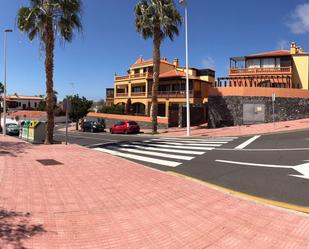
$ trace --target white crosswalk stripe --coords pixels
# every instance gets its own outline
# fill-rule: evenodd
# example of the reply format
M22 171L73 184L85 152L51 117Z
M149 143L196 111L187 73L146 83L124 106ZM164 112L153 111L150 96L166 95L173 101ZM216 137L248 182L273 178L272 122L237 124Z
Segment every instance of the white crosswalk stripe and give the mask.
M170 167L176 167L181 165L185 162L188 162L198 156L204 155L207 152L233 141L237 137L224 137L220 138L191 139L185 138L157 138L140 141L121 143L117 143L99 146L95 150L106 153L140 162L144 162L148 165L156 165Z
M195 151L190 150L190 151L185 150L169 149L163 148L151 147L138 145L130 144L121 144L118 146L123 147L132 147L141 149L146 150L156 151L165 152L171 152L179 154L199 155L202 155L206 153L207 152Z
M163 141L157 141L158 144L165 144L172 145L189 146L195 146L210 147L208 146L215 147L219 147L223 144L207 143L208 144L204 143L187 143L173 142L165 141L167 142ZM148 143L153 143L153 141L145 140L147 141L143 141L143 142Z

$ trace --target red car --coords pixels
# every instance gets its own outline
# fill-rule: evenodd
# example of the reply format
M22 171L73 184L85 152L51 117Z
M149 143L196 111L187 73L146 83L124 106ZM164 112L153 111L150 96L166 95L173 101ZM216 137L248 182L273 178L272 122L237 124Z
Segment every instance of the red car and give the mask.
M126 121L124 122L118 122L113 126L110 128L110 132L111 134L118 133L122 133L126 134L131 133L138 133L140 132L140 128L138 124L134 121Z

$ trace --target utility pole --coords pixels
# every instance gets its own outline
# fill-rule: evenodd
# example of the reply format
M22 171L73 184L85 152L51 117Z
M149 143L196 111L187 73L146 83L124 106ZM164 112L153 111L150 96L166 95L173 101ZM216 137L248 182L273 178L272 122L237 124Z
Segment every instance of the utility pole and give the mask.
M4 31L4 90L3 107L3 134L5 137L6 133L6 101L7 89L6 76L7 52L7 33L10 33L14 31L11 29L7 29L5 30Z

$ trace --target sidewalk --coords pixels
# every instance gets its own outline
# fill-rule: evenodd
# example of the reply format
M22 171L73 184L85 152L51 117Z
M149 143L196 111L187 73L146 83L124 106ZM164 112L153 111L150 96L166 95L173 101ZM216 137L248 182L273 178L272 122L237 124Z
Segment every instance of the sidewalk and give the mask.
M309 129L309 119L299 119L301 120L285 121L286 122L267 123L251 125L228 127L212 129L192 127L191 134L193 136L205 136L211 137L234 136L241 136L261 134L266 134L282 132L289 132L299 130ZM186 136L186 128L173 128L169 129L167 133L161 133L160 136L167 137L182 137Z
M73 249L86 248L90 249L105 248L158 248L162 249L197 248L309 248L309 216L266 206L232 196L192 181L147 168L132 162L75 145L32 146L13 138L0 136L0 248L16 248ZM53 159L59 161L60 165L44 166L36 160Z

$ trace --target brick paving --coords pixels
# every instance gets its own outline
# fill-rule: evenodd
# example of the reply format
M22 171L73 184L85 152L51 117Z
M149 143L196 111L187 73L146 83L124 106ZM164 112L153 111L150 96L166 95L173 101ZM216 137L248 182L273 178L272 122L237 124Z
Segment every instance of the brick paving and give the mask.
M129 161L74 145L33 146L19 141L13 138L0 136L0 248L12 248L69 249L86 248L90 249L103 248L164 248L168 249L187 248L309 248L309 216L279 209L240 199L189 180L166 174ZM63 164L55 166L44 166L36 160L53 159Z
M299 119L301 120L283 121L285 122L268 123L249 125L237 126L231 127L227 127L212 129L192 127L191 136L207 136L211 137L234 136L242 136L260 134L265 134L283 132L289 132L295 130L300 130L309 129L309 119ZM169 132L160 134L160 136L167 137L182 137L186 136L186 128L173 128L166 130Z

